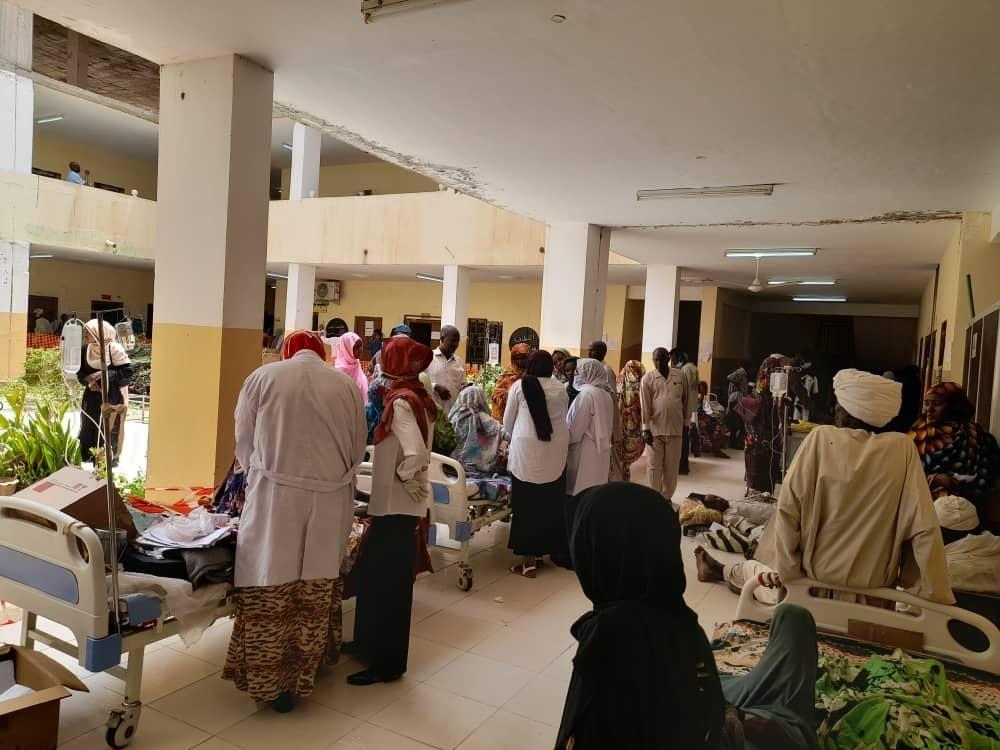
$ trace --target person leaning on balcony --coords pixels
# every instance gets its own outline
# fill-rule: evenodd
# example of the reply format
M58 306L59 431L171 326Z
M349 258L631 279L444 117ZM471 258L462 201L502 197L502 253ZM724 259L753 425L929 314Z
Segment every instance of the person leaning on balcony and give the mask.
M66 180L72 183L80 185L89 185L90 170L84 170L82 174L80 164L74 161L69 163L69 172L67 175Z

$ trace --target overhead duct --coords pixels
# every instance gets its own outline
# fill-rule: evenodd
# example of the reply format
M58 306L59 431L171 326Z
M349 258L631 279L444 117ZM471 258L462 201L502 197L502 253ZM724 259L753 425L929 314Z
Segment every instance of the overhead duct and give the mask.
M377 17L399 12L423 9L433 6L456 2L459 0L361 0L361 11L366 23L370 23Z

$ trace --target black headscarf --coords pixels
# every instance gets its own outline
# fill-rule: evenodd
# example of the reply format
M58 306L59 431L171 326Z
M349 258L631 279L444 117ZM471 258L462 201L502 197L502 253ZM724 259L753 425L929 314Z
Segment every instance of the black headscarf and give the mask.
M522 388L535 428L538 439L544 441L550 441L553 431L551 420L548 410L545 394L541 384L538 378L551 378L554 369L553 360L549 352L542 350L534 351L528 358L525 375L521 379Z
M672 505L651 489L630 483L613 483L588 489L578 497L570 525L570 549L574 568L584 591L595 607L572 626L572 633L579 642L556 747L563 750L572 736L576 750L695 748L718 747L725 704L712 652L697 618L682 599L686 584L680 549L681 528Z

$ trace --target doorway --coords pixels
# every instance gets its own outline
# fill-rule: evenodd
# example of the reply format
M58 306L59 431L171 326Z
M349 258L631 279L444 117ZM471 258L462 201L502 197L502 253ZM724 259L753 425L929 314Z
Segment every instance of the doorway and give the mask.
M42 316L52 324L53 332L59 321L58 304L58 298L49 296L37 295L29 295L28 302L28 333L34 333L36 316L34 310L42 310Z
M366 361L371 359L371 353L369 347L374 337L375 331L382 333L383 318L380 316L355 316L354 323L354 333L361 337L364 342L364 347L362 355L362 359Z
M681 301L679 304L677 341L676 346L686 353L691 362L697 363L699 359L701 301Z
M436 348L439 342L441 323L440 318L433 317L404 315L404 322L410 326L413 334L412 338L432 348Z
M104 300L92 300L90 313L92 317L98 312L103 312L105 321L113 325L115 325L125 319L124 303L122 301Z

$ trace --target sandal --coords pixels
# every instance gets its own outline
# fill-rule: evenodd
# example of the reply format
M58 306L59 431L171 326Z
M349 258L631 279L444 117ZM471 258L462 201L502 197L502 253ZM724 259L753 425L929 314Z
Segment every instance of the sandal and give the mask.
M524 577L534 579L536 576L536 570L537 566L525 566L521 563L511 566L510 571L515 574L518 574Z

